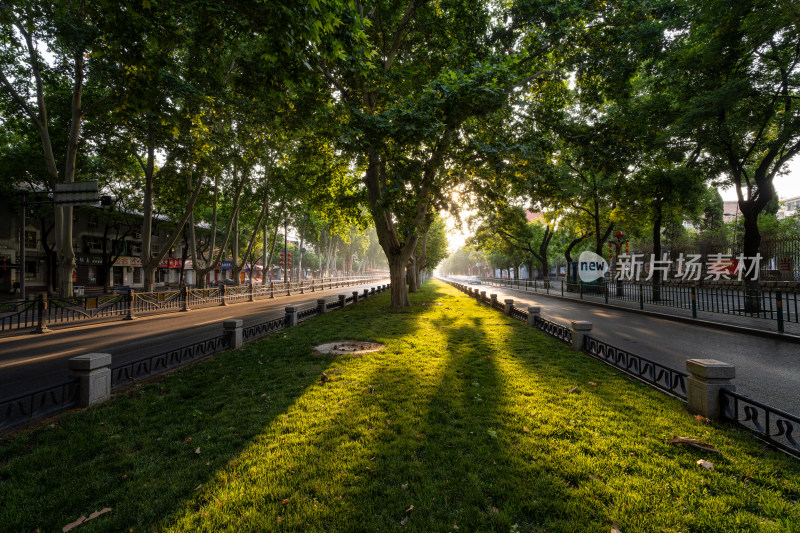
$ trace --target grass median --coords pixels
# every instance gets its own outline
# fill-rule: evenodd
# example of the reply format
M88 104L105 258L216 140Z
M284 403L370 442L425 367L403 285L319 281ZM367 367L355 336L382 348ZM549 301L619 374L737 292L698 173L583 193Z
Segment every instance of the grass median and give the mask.
M387 293L310 321L120 394L107 404L66 414L45 425L0 438L0 531L58 531L78 518L108 507L111 511L81 525L74 531L409 531L596 532L729 531L800 531L800 462L768 449L751 437L726 426L694 420L681 404L440 283L432 282L411 297L411 309L389 310ZM384 351L358 357L313 355L314 345L341 340L364 340L386 344ZM676 435L713 443L721 454L667 444ZM700 459L713 462L713 471L697 466Z

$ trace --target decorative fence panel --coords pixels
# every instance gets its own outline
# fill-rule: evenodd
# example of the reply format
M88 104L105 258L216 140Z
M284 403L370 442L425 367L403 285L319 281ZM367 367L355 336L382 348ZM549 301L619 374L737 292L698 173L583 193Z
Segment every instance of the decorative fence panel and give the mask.
M112 388L126 385L141 379L156 375L190 362L206 357L212 354L230 347L230 337L225 334L161 353L111 367L112 377Z
M761 439L795 456L800 457L800 418L728 390L722 390L720 396L722 411L722 418L751 432Z
M0 430L5 430L47 415L78 405L78 395L79 379L72 379L67 381L31 392L0 400Z

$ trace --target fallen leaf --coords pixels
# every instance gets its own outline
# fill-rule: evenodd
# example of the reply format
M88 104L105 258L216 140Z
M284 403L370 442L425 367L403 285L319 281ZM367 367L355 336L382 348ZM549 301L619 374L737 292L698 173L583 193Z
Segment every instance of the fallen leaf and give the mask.
M194 453L196 454L200 454L200 447L198 447L195 451Z
M491 510L491 514L496 515L500 512L499 511L498 508L494 507L492 507Z
M400 523L401 526L405 526L408 522L409 521L409 517L407 516L403 518Z
M589 477L594 480L602 480L602 477L597 475L591 474L589 474Z
M594 382L590 382L592 381L588 382L588 385L592 386L596 386L598 385Z
M195 487L194 491L196 491L200 489L203 485L204 484L200 484L196 487Z
M280 502L284 505L288 504L289 500L290 499L285 499Z
M711 420L699 414L694 417L696 421L706 424L708 424L712 421Z
M611 529L611 533L621 533L617 524L614 522Z
M403 489L407 489L409 485L408 483L405 483L401 485L402 490Z
M695 463L698 465L702 467L707 470L713 470L714 468L713 463L710 462L702 459L700 459Z
M567 391L568 394L571 393L575 392L580 387L576 386Z
M527 426L523 426L523 431L526 432L530 432L529 428Z
M675 436L667 443L672 444L681 444L712 452L717 453L722 453L717 449L711 444L707 443L695 439L689 438L679 437Z
M407 513L414 509L414 505L411 505L405 512Z
M183 443L186 444L190 443L192 440L192 438L190 437L186 439Z
M459 527L458 526L454 524L453 527L454 530L459 530Z

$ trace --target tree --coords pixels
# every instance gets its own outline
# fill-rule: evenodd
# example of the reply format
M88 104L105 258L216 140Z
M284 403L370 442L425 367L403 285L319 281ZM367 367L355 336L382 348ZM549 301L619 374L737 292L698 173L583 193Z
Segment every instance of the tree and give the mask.
M736 190L744 227L744 255L752 259L758 254L761 238L757 220L774 196L773 180L789 160L800 153L800 108L797 101L800 89L800 42L796 37L800 30L800 19L796 5L789 2L760 2L753 0L715 0L710 2L688 2L680 4L681 9L671 21L672 39L668 46L670 56L659 73L664 83L669 84L684 104L678 125L679 131L699 144L722 168ZM748 268L748 286L753 288L757 270ZM757 308L757 297L747 303L750 308Z

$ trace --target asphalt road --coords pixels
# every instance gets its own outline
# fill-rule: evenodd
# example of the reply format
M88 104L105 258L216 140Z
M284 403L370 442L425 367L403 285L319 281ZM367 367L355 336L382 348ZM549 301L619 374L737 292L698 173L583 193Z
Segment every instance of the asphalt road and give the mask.
M19 333L9 337L0 338L0 399L58 383L68 378L68 358L91 352L111 353L114 365L134 360L222 334L222 321L228 319L242 319L245 326L260 323L284 315L284 307L291 305L302 306L315 304L320 297L332 301L340 294L350 294L354 291L386 284L389 280L380 280L353 286L252 302L196 309L189 312L175 312L139 318L133 321L117 319L100 323L62 327L46 334Z
M609 344L677 370L686 371L685 360L698 358L715 359L736 365L736 391L753 399L800 416L800 344L656 318L636 313L593 306L505 288L473 285L474 288L497 294L499 300L512 297L515 306L524 310L528 306L540 306L542 318L568 326L572 320L592 321L593 326L592 335Z

